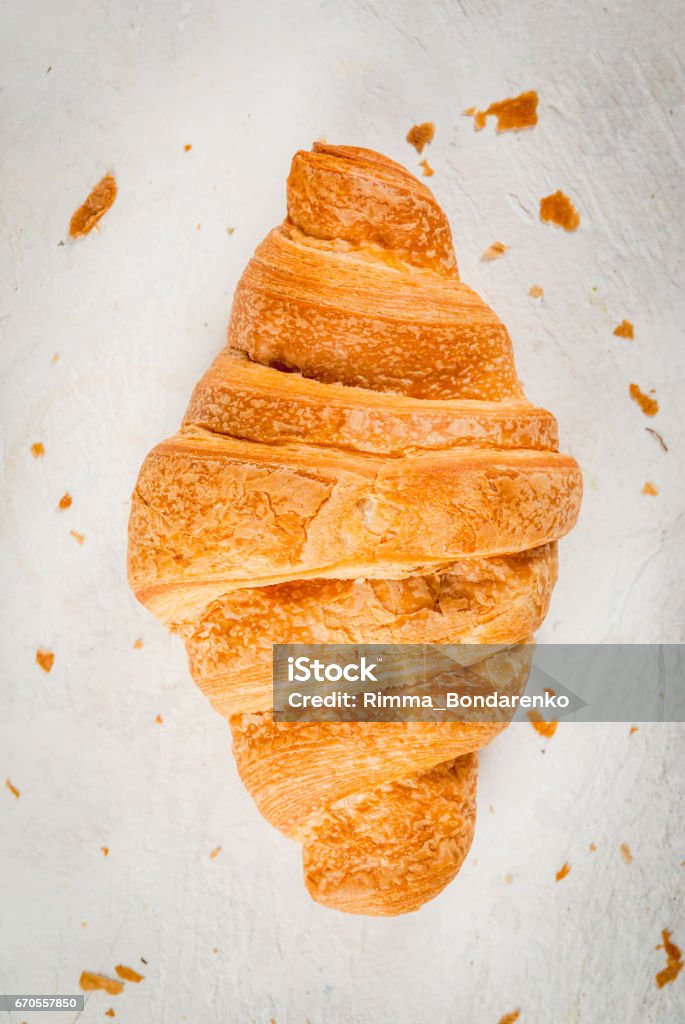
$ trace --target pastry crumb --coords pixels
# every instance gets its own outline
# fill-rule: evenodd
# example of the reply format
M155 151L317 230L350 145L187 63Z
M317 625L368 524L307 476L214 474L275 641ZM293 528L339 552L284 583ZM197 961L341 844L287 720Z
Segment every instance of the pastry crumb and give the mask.
M218 846L212 850L209 855L210 860L211 859L215 859L220 853L222 849L222 846Z
M570 873L571 869L570 865L566 861L562 866L556 873L556 881L558 882L562 880Z
M235 227L227 227L226 229L227 233L229 236L233 234L235 231Z
M30 450L34 458L37 459L45 456L45 449L42 442L36 442L31 445Z
M506 245L502 242L496 241L489 246L483 253L481 257L481 261L491 261L501 257L510 249L510 246Z
M659 971L655 977L656 984L658 988L662 988L667 984L674 982L683 967L682 953L678 946L671 941L671 932L667 930L662 930L662 944L656 946L656 949L663 949L667 958L667 963L666 967Z
M92 190L84 202L73 214L70 222L69 233L72 238L82 237L88 234L111 207L117 197L117 186L113 175L106 175Z
M613 335L621 338L632 339L635 337L633 324L629 321L624 319L621 323L614 328Z
M18 799L20 798L20 790L13 784L9 778L5 779L5 784L7 788L14 797Z
M659 405L657 400L644 393L637 384L631 383L629 387L629 395L640 407L642 411L646 416L651 417L655 416L659 410Z
M106 1016L110 1017L114 1017L116 1016L115 1012L113 1008L109 1008L105 1013Z
M60 499L57 507L61 510L65 510L69 508L73 503L71 495L67 491Z
M143 648L144 644L144 643L142 638L137 638L133 643L133 649L138 650Z
M109 847L105 846L101 846L101 851L106 858L109 854Z
M56 364L59 360L60 359L60 355L58 353L54 353L51 358L51 362L52 364Z
M189 152L192 148L192 144L185 144L184 146L184 150L185 152Z
M133 969L124 965L120 964L115 967L115 971L119 977L126 981L132 982L137 984L144 980L144 976Z
M519 1020L520 1014L520 1010L518 1009L501 1017L498 1024L515 1024Z
M406 141L410 144L421 154L424 148L433 141L435 133L435 126L433 122L425 122L420 124L416 124L411 127L406 136Z
M422 175L429 177L434 175L434 170L429 163L427 159L420 160L418 165L422 167Z
M511 885L513 882L513 876L510 874L508 874L504 876L504 880L506 884Z
M528 294L535 299L544 299L544 291L542 287L536 284L531 286Z
M633 860L632 854L629 847L628 843L622 843L619 848L622 858L626 864L631 864Z
M535 730L543 737L550 738L557 732L558 722L553 720L547 721L542 716L535 708L527 712L528 719Z
M589 850L592 854L593 853L597 851L597 847L595 843L593 842L589 844Z
M79 545L83 545L86 536L74 530L70 530L70 535L76 540Z
M629 731L629 735L632 735L638 731L639 727L635 725L632 725Z
M39 648L36 652L35 657L35 661L45 673L50 673L53 667L55 656L53 652Z
M472 106L464 110L463 115L474 117L474 129L478 131L485 127L488 116L495 116L497 120L496 131L499 133L512 130L516 131L534 126L538 123L537 108L539 96L535 90L529 90L515 97L492 103L486 110L480 110Z
M642 488L642 494L652 496L657 496L659 492L658 488L650 481L646 481Z
M539 216L543 222L550 223L560 227L569 232L576 231L580 224L580 215L570 198L558 189L556 192L545 197L540 200Z
M155 723L158 724L163 724L163 720L162 715L158 714L155 719Z
M124 987L123 983L114 979L95 973L87 971L82 971L79 981L79 985L83 991L95 991L100 990L108 992L111 995L118 995L123 991Z

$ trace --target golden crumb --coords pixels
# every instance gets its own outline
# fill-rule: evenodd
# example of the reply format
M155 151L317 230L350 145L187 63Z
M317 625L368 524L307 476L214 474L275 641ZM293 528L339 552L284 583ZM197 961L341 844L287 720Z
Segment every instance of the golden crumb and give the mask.
M658 972L655 978L656 984L658 988L662 988L666 985L675 981L683 966L682 953L678 946L671 941L671 932L667 930L662 930L662 944L656 946L656 949L663 949L667 958L667 964L665 968Z
M235 227L227 227L226 231L229 236L233 234L235 231Z
M489 246L483 253L481 257L481 261L491 261L501 257L510 249L510 246L506 245L502 242L496 241Z
M499 1024L515 1024L519 1019L520 1015L520 1011L518 1009L514 1011L505 1015L500 1018Z
M158 724L163 724L163 720L162 715L158 714L155 719L155 723Z
M123 983L114 979L95 973L87 971L82 971L79 981L79 985L83 991L93 991L100 990L108 992L111 995L118 995L123 991L124 987Z
M185 152L189 152L192 148L192 144L185 144L184 146L184 150Z
M562 866L556 873L556 881L558 882L562 880L570 873L571 869L570 865L566 861Z
M60 510L65 510L72 506L72 500L71 495L67 492L61 497L59 501L58 506Z
M498 133L532 127L538 123L537 115L538 95L535 90L529 90L515 97L492 103L486 110L478 110L474 105L464 110L463 115L474 117L474 128L478 131L485 127L488 116L494 116L498 119L496 129Z
M13 784L9 778L5 779L5 784L7 788L12 794L16 799L20 798L20 790L15 786Z
M51 362L52 364L56 364L59 360L60 359L60 355L58 353L54 353L51 358Z
M634 339L634 327L632 323L624 319L619 325L614 328L613 333L615 336L628 339Z
M77 531L73 530L69 530L70 534L76 541L80 545L84 544L85 536Z
M422 167L422 175L429 177L434 175L434 170L429 163L427 159L420 160L418 165Z
M201 229L201 223L197 223L196 226L195 230L198 231Z
M654 417L659 410L659 405L657 400L642 392L637 384L631 383L629 387L629 395L640 407L642 411L647 417Z
M648 481L643 484L642 490L642 494L652 496L656 496L660 493L658 489L652 482Z
M632 725L629 731L629 735L632 735L638 731L639 727L634 725Z
M580 224L580 214L568 196L559 190L541 199L539 215L541 220L558 226L569 232L577 230Z
M144 643L142 638L137 638L133 643L133 649L138 650L143 648L144 644Z
M508 874L504 876L504 880L506 884L511 885L513 882L513 876L510 874Z
M589 846L589 850L592 854L593 853L597 851L597 847L595 843L590 843Z
M545 720L535 708L527 712L527 716L531 724L538 734L546 738L551 738L555 733L558 726L558 722L553 720L549 721Z
M406 141L410 144L421 154L425 146L433 141L435 133L435 126L433 122L424 122L426 123L416 124L411 127L406 136Z
M45 453L45 449L42 442L36 442L31 445L30 450L34 458L44 457Z
M542 287L536 284L531 286L528 294L535 299L544 299L544 291Z
M101 851L106 858L109 854L109 847L105 846L101 846Z
M116 1016L115 1012L113 1008L109 1008L105 1013L106 1016L110 1017L114 1017Z
M222 846L218 846L212 850L209 855L210 859L215 859L220 853L222 849Z
M44 672L49 673L53 667L55 656L53 652L42 649L37 649L35 656L35 660Z
M72 238L85 236L92 230L102 217L111 207L117 197L117 186L113 175L106 175L92 190L84 202L73 214L70 222L69 233Z
M144 980L144 976L133 969L127 966L119 964L115 967L115 971L119 977L126 981L135 983L139 983Z
M619 848L621 855L623 859L626 864L632 864L633 858L630 849L627 843L622 843Z

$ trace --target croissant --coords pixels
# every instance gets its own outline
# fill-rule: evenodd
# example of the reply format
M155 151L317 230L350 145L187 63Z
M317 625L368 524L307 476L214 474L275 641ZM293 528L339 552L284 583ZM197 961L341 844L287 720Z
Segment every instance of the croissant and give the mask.
M259 245L236 289L226 346L194 390L180 432L148 454L137 479L130 516L128 566L130 585L137 598L186 642L192 678L229 723L240 776L266 819L302 844L305 881L312 898L341 911L388 916L416 910L455 877L471 845L476 813L477 751L504 727L500 722L275 722L272 713L272 643L473 643L518 645L530 638L545 616L557 573L556 541L574 527L583 485L576 461L559 453L555 419L526 400L515 370L509 334L494 312L459 277L448 221L429 189L396 163L373 151L318 143L294 156L287 186L287 218Z

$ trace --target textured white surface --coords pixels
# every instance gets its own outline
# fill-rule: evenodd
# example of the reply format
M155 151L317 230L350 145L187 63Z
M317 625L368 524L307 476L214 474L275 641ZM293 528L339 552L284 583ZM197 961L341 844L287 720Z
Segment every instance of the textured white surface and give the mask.
M454 885L418 913L397 921L346 918L311 904L302 885L298 849L265 825L240 785L230 754L228 728L190 683L182 648L130 597L124 575L128 498L146 450L175 430L194 382L222 344L234 285L255 244L282 217L289 157L317 137L376 148L417 170L418 157L403 138L414 121L435 120L431 184L453 223L462 276L489 300L510 328L528 395L558 414L563 442L586 471L586 497L580 525L562 545L561 575L543 638L565 641L683 641L683 194L683 87L678 1L576 4L570 0L415 2L81 2L2 4L3 232L9 244L2 261L4 515L0 783L10 776L21 797L0 785L0 991L75 991L82 968L108 973L120 962L142 969L146 980L116 998L94 993L79 1021L100 1021L111 1004L122 1022L329 1024L490 1024L520 1006L522 1024L674 1024L684 1017L685 976L658 992L653 977L666 961L655 947L665 926L683 946L683 730L676 726L567 726L546 742L527 726L514 727L481 757L479 825L471 857ZM492 120L480 134L460 112L530 88L540 91L540 124L530 132L496 136ZM108 169L116 174L120 195L98 232L63 246L71 213ZM575 199L583 220L575 236L539 223L537 201L559 187ZM656 390L662 411L649 421L627 395L631 381ZM512 247L497 263L480 263L481 252L496 239ZM55 669L46 676L33 661L39 645L55 650ZM611 335L624 316L636 324L635 342ZM665 454L645 426L660 430L671 449ZM16 1014L8 1020L46 1022L50 1015ZM660 487L658 498L640 494L646 479ZM28 447L42 440L46 457L34 461ZM543 303L527 295L534 282L545 288ZM74 497L71 510L56 510L65 490ZM554 874L565 860L573 870L558 884ZM633 850L630 866L619 855L623 841Z

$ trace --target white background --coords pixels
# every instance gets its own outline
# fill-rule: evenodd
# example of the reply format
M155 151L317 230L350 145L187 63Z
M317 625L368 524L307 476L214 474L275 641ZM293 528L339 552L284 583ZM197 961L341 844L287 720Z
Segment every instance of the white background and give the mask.
M492 304L510 329L529 396L558 414L563 445L584 467L586 492L581 522L561 547L561 576L542 638L570 642L675 642L684 640L683 532L683 84L679 1L582 3L563 0L261 2L6 1L2 5L2 263L3 511L2 720L0 724L0 992L74 992L82 968L111 974L118 962L139 968L146 980L115 998L95 992L79 1021L105 1021L109 1005L124 1024L268 1024L492 1024L519 1007L521 1024L671 1024L684 1018L685 975L659 992L653 978L666 960L655 948L665 927L683 947L683 731L678 726L564 726L547 742L526 725L513 728L481 756L478 832L468 864L445 893L413 916L386 920L345 917L311 903L301 880L299 849L264 823L239 783L230 752L229 730L190 682L183 650L130 596L124 576L128 498L147 449L176 429L192 387L223 341L234 285L254 246L283 217L285 180L292 152L318 138L375 148L417 170L418 156L403 138L414 121L435 121L431 186L452 220L462 276ZM540 91L539 125L529 132L496 135L492 118L480 134L461 112L532 88ZM96 232L74 243L66 237L71 213L108 170L118 179L119 198ZM538 222L538 199L561 187L582 212L581 229L573 235ZM662 411L649 421L627 395L630 382L655 389ZM39 645L55 651L55 666L48 676L33 661ZM512 247L497 263L479 261L495 239ZM624 316L636 324L634 342L612 336ZM7 1020L47 1022L52 1016L22 1013ZM644 427L659 429L670 448L666 454ZM545 288L543 303L528 297L532 283ZM40 440L46 457L34 461L28 448ZM56 508L65 490L74 498L68 512ZM647 479L660 489L657 498L640 493ZM558 884L554 874L566 860L572 872ZM625 865L618 848L625 841L635 859Z

